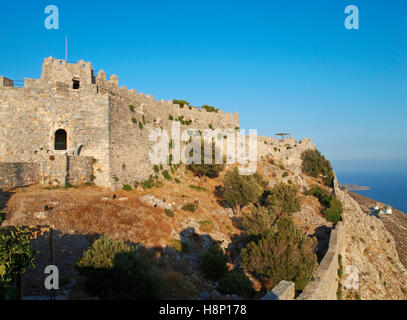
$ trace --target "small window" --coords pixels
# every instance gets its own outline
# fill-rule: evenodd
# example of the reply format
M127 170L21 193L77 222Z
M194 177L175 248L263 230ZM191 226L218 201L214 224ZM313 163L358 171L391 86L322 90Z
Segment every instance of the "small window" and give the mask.
M80 80L78 79L73 79L73 89L78 90L80 87Z
M67 135L66 131L62 129L58 129L55 133L55 150L67 150Z

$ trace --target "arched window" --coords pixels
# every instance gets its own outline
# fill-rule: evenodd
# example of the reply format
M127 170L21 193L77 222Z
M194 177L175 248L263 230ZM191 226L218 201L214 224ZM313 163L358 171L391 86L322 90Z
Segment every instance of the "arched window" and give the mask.
M58 129L55 133L55 150L67 150L67 135L66 131L62 129Z

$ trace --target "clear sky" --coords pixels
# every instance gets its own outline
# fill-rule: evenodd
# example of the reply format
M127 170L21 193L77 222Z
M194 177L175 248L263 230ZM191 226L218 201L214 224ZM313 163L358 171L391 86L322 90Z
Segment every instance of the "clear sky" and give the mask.
M407 166L407 0L376 1L372 0L244 1L207 0L171 1L31 1L3 1L0 5L0 74L13 79L36 78L40 76L42 60L47 56L64 59L65 34L69 37L69 61L83 60L91 62L96 70L103 69L109 74L118 74L121 85L152 95L157 99L186 99L196 106L209 103L226 111L240 113L241 128L256 128L261 135L272 135L282 131L291 133L295 139L310 137L327 158L340 165L345 160L372 161L380 164L385 160L391 160L399 166ZM358 5L360 20L360 30L348 30L344 28L345 6ZM60 30L48 30L44 27L45 7L51 4L58 5Z

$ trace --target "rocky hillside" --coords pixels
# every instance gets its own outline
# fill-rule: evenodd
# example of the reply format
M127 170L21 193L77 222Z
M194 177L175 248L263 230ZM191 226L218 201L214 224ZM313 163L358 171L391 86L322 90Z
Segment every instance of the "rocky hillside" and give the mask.
M102 235L136 244L149 255L166 284L165 297L171 299L234 299L240 297L220 294L216 289L216 283L203 279L199 268L202 255L213 243L219 243L229 257L228 270L242 270L240 253L245 244L241 220L219 197L218 188L223 182L227 167L215 178L199 178L182 165L170 172L164 168L156 169L161 181L154 186L142 184L127 191L110 192L97 187L81 186L67 189L61 188L45 188L38 186L7 191L2 206L6 218L1 227L16 225L39 226L53 226L55 231L56 264L61 266L63 277L62 290L67 298L91 298L85 294L82 277L75 270L75 264L94 239ZM302 145L283 148L286 142L279 142L286 155L277 157L265 150L258 163L258 169L270 189L280 183L296 187L302 209L293 213L294 223L309 236L317 239L315 251L320 263L327 251L334 223L327 221L323 206L317 198L306 191L316 186L328 194L334 192L343 205L343 217L346 233L342 260L343 274L340 280L342 287L346 287L346 266L356 266L359 277L359 289L343 289L342 299L406 299L407 273L399 258L394 240L381 220L367 215L350 195L336 187L330 189L322 177L312 177L302 172L301 163ZM42 288L43 278L43 266L48 263L49 232L44 228L33 243L39 252L38 268L26 274L24 291L31 296L39 296L47 294ZM257 298L261 297L262 280L248 274L253 287L257 290ZM176 291L179 281L189 287ZM245 214L251 210L248 206L240 214Z
M378 299L407 299L407 272L400 260L396 249L396 245L394 239L381 220L373 216L370 216L363 212L358 203L347 193L336 188L336 194L343 204L344 208L344 218L346 230L346 253L343 259L344 269L347 266L356 266L359 277L359 290L353 289L345 290L344 294L345 298L369 300ZM345 280L347 275L345 274L341 283L345 286Z

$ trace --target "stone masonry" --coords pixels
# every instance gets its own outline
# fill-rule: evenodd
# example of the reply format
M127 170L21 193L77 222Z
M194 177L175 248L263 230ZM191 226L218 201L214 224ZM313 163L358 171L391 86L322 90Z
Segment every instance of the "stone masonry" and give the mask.
M165 100L157 101L153 97L125 87L119 87L119 78L113 74L108 81L103 70L95 76L91 64L82 60L75 64L49 57L44 60L40 79L25 79L23 87L13 87L13 81L5 77L0 77L0 162L11 163L23 162L27 163L42 164L40 170L42 184L67 183L70 172L61 173L66 169L72 171L74 167L63 164L67 157L87 157L92 160L92 168L86 167L90 160L85 160L86 174L82 173L83 179L74 179L76 183L89 181L89 176L96 185L118 190L125 184L132 185L148 178L153 172L153 165L148 157L151 147L156 143L149 140L150 132L156 128L165 129L171 135L172 121L179 121L182 131L189 129L201 130L212 128L223 130L235 130L239 128L239 117L238 113L208 112L201 108L177 105ZM316 148L308 138L298 142L291 138L280 141L274 138L259 136L257 142L257 157L270 156L284 162L288 167L297 168L300 161L300 153L306 149ZM66 148L57 148L57 130L66 132ZM48 162L51 156L57 159L54 163ZM65 160L60 160L63 155Z

